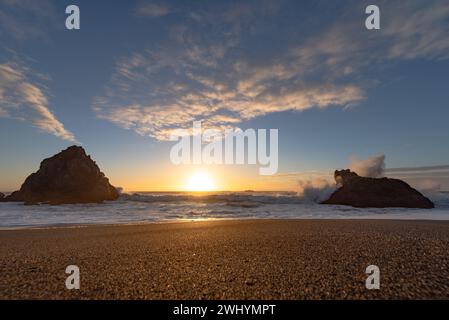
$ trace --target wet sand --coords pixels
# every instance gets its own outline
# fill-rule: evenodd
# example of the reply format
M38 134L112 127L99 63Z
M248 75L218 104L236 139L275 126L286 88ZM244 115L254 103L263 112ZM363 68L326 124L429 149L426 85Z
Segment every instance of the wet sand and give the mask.
M0 231L0 299L449 299L449 222L437 221L345 220L241 220L151 224L142 225L100 226ZM79 265L81 276L80 290L66 290L65 285L65 268L69 265ZM380 269L380 290L366 290L365 285L367 265L377 265Z

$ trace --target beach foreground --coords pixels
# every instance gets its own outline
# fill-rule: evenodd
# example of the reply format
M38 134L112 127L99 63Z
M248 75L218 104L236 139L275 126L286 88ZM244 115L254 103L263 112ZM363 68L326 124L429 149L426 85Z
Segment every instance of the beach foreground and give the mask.
M0 299L388 299L449 299L449 222L436 221L338 220L233 220L111 226L102 226L0 231L0 268ZM65 270L68 265L79 265L81 282L80 290L67 290L65 286ZM366 267L370 265L377 265L380 269L381 290L366 290Z

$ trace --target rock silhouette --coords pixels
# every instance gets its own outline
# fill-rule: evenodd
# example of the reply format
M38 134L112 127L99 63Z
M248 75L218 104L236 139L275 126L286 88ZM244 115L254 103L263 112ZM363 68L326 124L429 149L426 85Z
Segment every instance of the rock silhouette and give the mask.
M57 204L92 203L98 203L107 200L114 200L118 198L119 194L116 188L110 184L108 179L100 170L96 163L88 156L83 148L78 146L72 146L50 158L46 159L41 162L39 170L27 177L20 190L14 192L2 201L21 202L28 204L36 204L40 203Z
M6 196L4 194L0 192L0 201Z
M330 198L322 203L324 204L345 205L362 208L373 207L379 208L392 207L417 208L434 208L434 204L430 200L401 180L388 178L373 178L361 177L349 170L336 170L334 176L336 181L341 187L332 194Z

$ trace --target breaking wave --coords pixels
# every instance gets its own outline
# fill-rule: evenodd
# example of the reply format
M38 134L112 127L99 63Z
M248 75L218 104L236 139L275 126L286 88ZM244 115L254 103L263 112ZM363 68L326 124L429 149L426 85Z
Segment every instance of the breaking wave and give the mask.
M176 204L185 203L223 204L228 206L248 208L271 204L299 204L304 203L304 198L298 196L298 194L294 192L268 192L264 193L258 192L235 192L213 193L198 194L190 193L144 193L123 194L120 196L120 200L125 201L131 201L149 203L172 203Z
M167 193L142 192L129 194L122 194L118 201L125 201L146 203L173 204L219 204L233 207L254 208L266 205L287 205L319 203L327 199L338 188L329 184L321 183L304 182L301 186L299 193L293 192L233 192L203 193L199 194L182 192L177 193L173 192ZM443 208L449 208L449 193L445 192L424 192L424 194L435 203L436 207Z
M48 205L26 206L20 203L0 203L0 228L14 228L45 227L59 225L142 223L166 221L172 221L216 219L422 219L449 220L449 193L435 192L426 195L436 203L436 209L373 208L360 209L345 206L321 205L314 203L331 190L326 187L321 188L319 183L310 185L305 183L303 193L289 192L226 192L198 194L190 193L149 193L141 192L130 194L122 194L118 200L99 204L80 204L53 206Z

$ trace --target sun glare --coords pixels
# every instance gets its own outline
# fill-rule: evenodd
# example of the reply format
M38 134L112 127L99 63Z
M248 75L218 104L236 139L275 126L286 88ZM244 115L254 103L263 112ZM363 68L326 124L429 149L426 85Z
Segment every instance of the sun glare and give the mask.
M215 189L216 187L213 180L207 173L203 172L197 172L190 176L190 177L187 182L185 188L188 191L211 191Z

